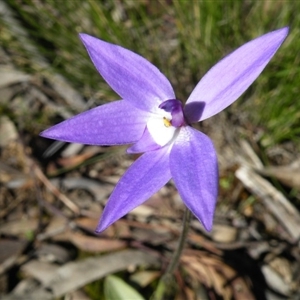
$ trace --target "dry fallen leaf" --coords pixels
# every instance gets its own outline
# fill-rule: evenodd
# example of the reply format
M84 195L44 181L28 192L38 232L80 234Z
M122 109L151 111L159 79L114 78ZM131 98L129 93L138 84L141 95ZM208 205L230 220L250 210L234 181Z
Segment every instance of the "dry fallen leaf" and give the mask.
M4 273L15 264L15 262L26 246L28 244L27 241L21 240L0 239L0 275Z
M279 191L268 181L262 177L252 169L245 166L241 166L235 173L236 177L255 195L262 200L263 204L269 209L287 231L290 235L293 240L297 241L300 237L300 216L299 212L295 206Z
M10 236L28 237L28 235L31 235L33 231L37 230L38 223L38 219L27 219L23 219L17 220L4 223L0 226L0 233L3 234Z
M292 165L286 166L277 166L267 167L258 170L259 173L265 176L273 177L277 179L287 186L293 188L295 188L300 189L300 162L296 161Z
M127 247L127 242L119 240L115 240L107 239L96 237L91 237L77 233L76 233L71 232L67 234L68 240L81 250L87 252L95 253L102 252L109 252L119 250Z
M43 285L39 287L35 287L31 290L23 291L21 295L13 292L5 296L1 300L10 300L39 299L48 300L61 297L71 291L79 289L87 284L111 274L118 272L132 266L150 266L158 267L160 264L158 259L149 253L143 251L131 250L126 250L96 257L92 257L82 260L68 263L54 270L47 279L43 281ZM15 289L17 290L22 281Z
M14 84L26 81L29 81L31 78L31 76L22 72L17 70L10 66L3 66L2 64L1 69L1 73L6 75L4 76L0 76L0 88L1 88Z
M139 271L130 276L130 280L136 283L140 286L142 287L146 287L148 285L156 279L161 275L161 272L159 271Z
M214 224L212 232L212 239L217 242L222 243L231 243L235 241L237 237L237 228L231 226L219 224Z
M254 300L254 296L243 278L237 274L235 270L225 263L220 258L201 251L192 250L188 250L181 256L181 261L186 268L185 269L188 274L199 281L205 286L209 289L213 289L217 295L221 296L223 300L224 299L232 299L232 295L241 295L244 297L236 298L234 299L241 299Z

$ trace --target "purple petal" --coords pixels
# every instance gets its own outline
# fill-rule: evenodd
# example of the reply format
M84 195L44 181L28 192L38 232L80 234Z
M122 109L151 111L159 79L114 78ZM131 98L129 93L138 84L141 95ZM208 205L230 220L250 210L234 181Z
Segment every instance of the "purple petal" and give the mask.
M119 181L106 205L97 228L96 231L100 232L125 215L130 211L145 201L167 183L171 177L169 166L169 150L167 146L156 151L148 152L144 154L136 160Z
M42 132L40 135L47 138L70 142L94 145L112 145L134 143L140 139L144 131L149 114L134 107L127 102L121 100L99 106L75 116L52 127Z
M125 100L129 101L136 107L146 111L154 111L154 107L157 108L160 103L168 99L175 98L174 93L171 85L167 78L153 65L148 61L139 55L122 47L108 43L93 37L86 34L80 34L80 37L86 48L97 70L112 88L117 93Z
M218 113L234 102L252 83L258 77L285 39L288 33L288 26L287 27L271 32L255 39L245 44L227 56L210 69L197 85L188 99L185 108L185 114L190 123L197 122L208 118Z
M170 153L170 167L172 176L176 186L182 199L186 205L192 212L202 223L206 230L210 231L212 229L213 219L218 192L218 165L216 153L212 141L204 134L190 127L183 127L180 132Z
M127 149L127 153L131 153L129 154L136 153L141 153L156 150L162 147L156 143L155 142L149 132L147 126L146 128L143 135L139 141Z

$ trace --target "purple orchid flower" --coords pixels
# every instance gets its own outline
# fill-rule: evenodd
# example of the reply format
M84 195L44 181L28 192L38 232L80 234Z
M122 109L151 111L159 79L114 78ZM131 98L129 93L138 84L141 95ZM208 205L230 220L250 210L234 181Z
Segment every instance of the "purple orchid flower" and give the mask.
M180 101L176 99L172 86L166 77L153 65L141 56L119 46L108 43L85 34L79 34L97 70L112 88L123 99L91 109L50 128L42 132L41 136L62 141L96 145L134 144L127 149L128 153L143 153L125 173L116 186L108 201L96 230L98 232L102 231L136 207L145 201L162 187L172 178L184 203L202 223L206 230L211 231L218 192L218 163L215 149L209 137L191 127L191 123L202 121L218 113L234 102L252 83L262 71L286 38L289 29L287 27L268 33L245 44L224 58L208 71L192 92L184 107Z

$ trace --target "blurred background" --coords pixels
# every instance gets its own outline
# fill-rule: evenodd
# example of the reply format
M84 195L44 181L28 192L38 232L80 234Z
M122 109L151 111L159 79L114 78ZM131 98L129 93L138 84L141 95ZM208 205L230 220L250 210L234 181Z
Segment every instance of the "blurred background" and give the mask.
M221 58L246 42L270 31L290 25L289 36L260 76L235 104L218 115L202 123L200 128L213 139L219 156L220 174L220 191L213 232L207 233L196 219L192 220L188 241L167 299L300 299L300 265L299 239L300 235L300 157L299 153L300 139L300 71L300 1L262 1L242 0L238 1L104 0L0 0L0 294L3 299L150 299L176 245L181 228L184 207L177 193L172 181L148 201L99 235L94 234L98 219L112 189L126 169L138 157L124 154L126 147L97 147L55 142L38 137L41 131L77 113L119 98L97 73L78 37L78 33L83 32L129 49L145 57L160 69L170 80L178 98L184 102L203 75Z

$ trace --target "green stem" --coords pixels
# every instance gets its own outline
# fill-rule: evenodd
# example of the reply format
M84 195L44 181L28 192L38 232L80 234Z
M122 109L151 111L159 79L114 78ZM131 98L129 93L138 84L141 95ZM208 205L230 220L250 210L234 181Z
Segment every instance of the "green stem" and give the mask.
M157 288L152 296L152 300L163 300L165 294L172 283L172 278L173 274L177 267L184 247L188 234L191 217L191 213L189 209L187 207L185 210L183 221L183 226L182 231L180 235L178 243L174 253L173 254L171 261L168 266L165 273L161 278L158 284Z

